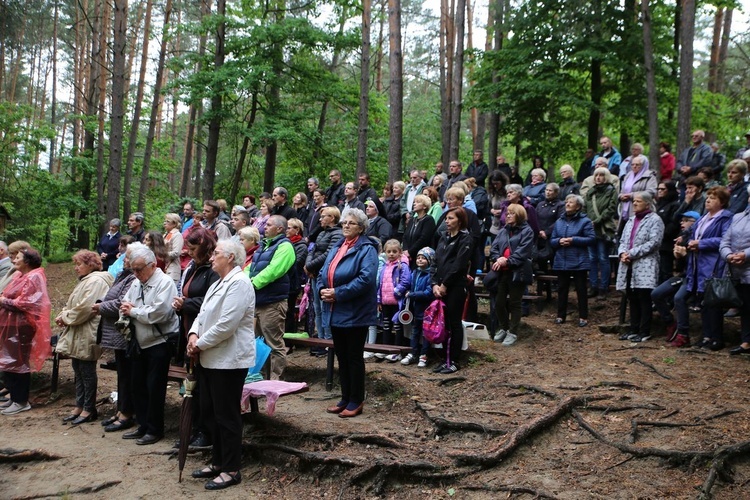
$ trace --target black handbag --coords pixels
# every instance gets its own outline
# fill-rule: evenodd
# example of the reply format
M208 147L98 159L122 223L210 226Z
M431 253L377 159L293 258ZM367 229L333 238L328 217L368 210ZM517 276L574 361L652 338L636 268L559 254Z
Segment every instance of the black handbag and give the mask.
M737 308L742 306L742 301L737 292L731 278L727 275L720 277L716 276L720 260L717 260L717 263L712 274L705 282L705 287L703 301L705 307Z

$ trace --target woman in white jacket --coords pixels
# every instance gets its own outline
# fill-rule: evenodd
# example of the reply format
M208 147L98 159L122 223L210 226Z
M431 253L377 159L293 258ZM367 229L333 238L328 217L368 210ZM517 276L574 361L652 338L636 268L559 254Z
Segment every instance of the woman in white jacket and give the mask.
M242 422L239 402L248 368L255 362L254 320L255 298L254 288L241 269L245 259L245 249L238 243L227 239L219 241L211 259L213 269L220 277L208 290L199 313L188 334L188 355L199 359L202 367L198 382L201 388L201 411L210 411L214 417L212 465L192 472L193 478L211 478L204 487L209 490L223 489L241 482L240 468L242 435Z

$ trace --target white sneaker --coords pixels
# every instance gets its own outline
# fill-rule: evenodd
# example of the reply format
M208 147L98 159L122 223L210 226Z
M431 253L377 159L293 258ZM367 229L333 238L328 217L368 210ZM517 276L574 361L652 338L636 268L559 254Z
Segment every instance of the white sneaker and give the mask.
M399 352L399 354L394 354L388 355L385 357L386 361L393 363L397 362L402 360L402 356Z
M502 329L498 329L495 333L494 337L493 338L494 342L501 342L505 339L508 332L506 330Z
M375 356L375 354L371 352L365 351L363 355L363 357L366 361L367 360Z
M401 361L402 366L403 365L407 365L411 364L416 361L415 356L414 357L412 353L408 353Z
M32 408L28 402L23 405L14 402L8 407L0 412L3 415L14 415L26 411L28 411Z
M13 404L12 400L8 399L7 401L1 404L0 405L0 410L6 409L7 408Z
M509 346L513 345L516 341L518 336L510 332L507 332L505 338L502 343L503 346Z
M418 368L425 368L427 365L427 356L425 355L423 355L419 357Z
M375 353L374 355L378 360L382 360L386 358L385 354L381 353Z

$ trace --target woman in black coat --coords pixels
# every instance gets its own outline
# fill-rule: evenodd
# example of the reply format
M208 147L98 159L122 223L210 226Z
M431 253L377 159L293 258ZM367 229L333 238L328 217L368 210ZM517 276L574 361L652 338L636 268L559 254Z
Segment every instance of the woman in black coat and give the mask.
M414 197L413 208L413 212L406 227L402 244L403 249L410 262L410 266L412 270L416 268L416 258L418 251L425 247L429 247L436 230L436 223L433 217L427 214L432 205L430 198L426 195L420 194Z
M466 296L466 287L468 271L473 249L473 243L471 235L466 230L468 222L466 210L461 207L451 208L444 214L446 230L441 233L436 252L436 268L431 280L433 295L445 303L445 312L446 324L449 334L446 363L438 365L432 372L450 374L458 371L463 339L462 313Z
M675 243L674 241L679 234L680 230L679 219L677 212L680 206L679 197L676 185L673 181L663 181L658 184L657 191L657 213L662 220L665 227L664 236L659 250L660 262L659 284L672 277L674 269L674 256L673 252Z
M179 285L178 293L172 305L179 318L180 332L177 351L177 363L183 363L187 344L187 333L197 317L208 289L220 277L212 269L210 259L216 247L216 240L212 232L202 228L196 228L185 238L185 245L191 259L182 275ZM213 426L210 415L199 413L200 406L197 402L200 397L200 390L193 390L193 397L196 402L193 406L195 410L193 422L194 439L189 444L200 447L212 445L212 438L209 431ZM194 372L197 378L201 369L200 365L195 365Z

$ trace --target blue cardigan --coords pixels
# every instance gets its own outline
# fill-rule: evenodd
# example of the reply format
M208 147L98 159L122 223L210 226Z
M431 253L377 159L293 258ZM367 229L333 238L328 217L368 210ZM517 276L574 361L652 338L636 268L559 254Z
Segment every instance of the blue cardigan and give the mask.
M333 278L333 286L335 294L335 303L322 302L322 319L324 328L337 327L341 328L354 327L368 327L377 323L377 288L376 283L378 267L378 261L377 250L374 243L368 237L361 235L353 247L348 250L336 267ZM341 238L331 249L317 278L321 289L328 288L328 273L331 262L345 240Z

